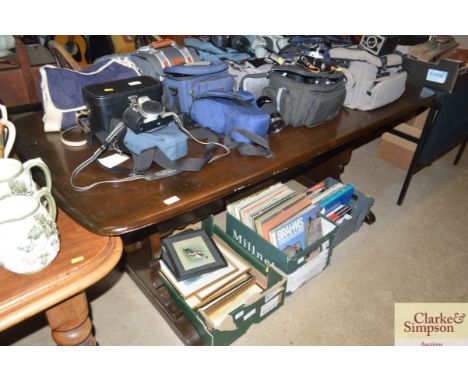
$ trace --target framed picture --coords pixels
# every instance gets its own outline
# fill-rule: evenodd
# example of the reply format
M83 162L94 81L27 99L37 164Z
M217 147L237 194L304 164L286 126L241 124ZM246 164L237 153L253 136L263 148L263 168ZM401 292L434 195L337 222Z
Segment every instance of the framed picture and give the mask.
M163 256L167 264L171 269L174 275L179 281L216 270L227 266L227 262L206 231L203 229L199 230L191 230L183 232L174 236L166 237L161 240L166 256Z

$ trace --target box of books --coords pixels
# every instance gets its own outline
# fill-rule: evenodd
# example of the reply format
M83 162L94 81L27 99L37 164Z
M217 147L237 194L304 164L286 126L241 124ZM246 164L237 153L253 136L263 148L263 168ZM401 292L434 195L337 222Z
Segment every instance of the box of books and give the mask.
M373 204L374 204L375 199L360 192L353 187L352 192L347 199L341 199L341 201L327 209L321 210L321 213L325 215L329 219L334 221L337 226L337 231L333 241L333 246L336 246L354 232L358 231L362 225ZM324 183L326 189L336 186L343 186L343 184L332 178L326 178L322 183Z
M294 292L298 287L322 271L328 264L332 248L331 244L337 227L328 219L320 215L320 205L312 203L310 196L323 192L327 195L333 190L325 190L325 184L322 184L320 190L316 187L299 193L283 183L278 183L232 203L227 206L226 232L251 253L267 265L274 264L288 275L287 294Z
M163 252L160 273L162 279L174 300L194 326L202 338L204 345L229 345L245 333L252 324L259 323L283 305L287 278L285 274L275 266L267 266L254 257L220 228L214 224L212 217L204 220L202 230L187 230L162 241ZM217 255L212 256L213 245L218 250L225 262L223 267L216 266L210 271L203 273L203 269L217 263ZM195 276L187 278L173 271L177 261L184 272L193 270ZM207 233L209 240L201 233Z
M336 225L324 217L319 216L311 223L303 220L274 231L279 240L280 248L276 247L273 243L265 239L228 212L226 216L226 230L229 235L264 264L270 266L274 265L288 275L288 280L286 290L286 295L290 295L302 285L324 270L328 264L332 251L332 243L336 230ZM296 235L300 230L303 234L312 228L312 224L315 225L315 238L312 243L301 247L301 240L308 242L304 239L297 239ZM294 251L287 247L294 246ZM284 229L280 234L280 229Z

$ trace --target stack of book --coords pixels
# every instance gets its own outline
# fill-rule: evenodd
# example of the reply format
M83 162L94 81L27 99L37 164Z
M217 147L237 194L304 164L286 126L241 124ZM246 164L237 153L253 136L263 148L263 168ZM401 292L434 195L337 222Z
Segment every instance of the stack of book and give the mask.
M306 192L298 193L282 183L278 183L253 195L228 205L227 209L229 213L289 256L293 256L322 237L321 221L319 215L319 207L308 200Z
M321 214L325 216L339 225L346 219L351 219L351 207L349 204L354 192L354 187L350 184L345 184L338 182L328 187L325 182L320 182L306 191L307 197L313 204L318 206Z
M238 255L223 241L218 237L211 237L203 230L190 230L162 240L162 257L160 261L160 273L179 293L193 310L202 310L212 321L216 325L220 323L230 311L246 302L249 297L257 293L261 293L263 289L257 284L254 276L251 272L251 266ZM202 250L195 250L199 256L206 256L198 260L182 260L188 269L195 262L201 261L205 262L212 255L211 251L218 251L225 261L226 265L213 270L205 271L194 276L181 279L177 277L173 268L174 254L169 255L170 252L176 250L180 258L187 257L193 257L193 248L200 248L204 246L194 244L194 239L201 241L200 236L205 244L208 240L209 245ZM188 252L187 247L192 247Z

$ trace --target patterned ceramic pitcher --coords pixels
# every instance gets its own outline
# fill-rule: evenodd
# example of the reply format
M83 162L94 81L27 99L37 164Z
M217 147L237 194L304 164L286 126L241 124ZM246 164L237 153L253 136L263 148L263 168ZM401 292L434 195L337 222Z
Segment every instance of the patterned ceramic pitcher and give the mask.
M60 245L59 236L55 222L56 216L56 207L53 196L44 188L37 191L31 196L8 196L0 200L0 264L10 271L16 273L25 274L37 272L45 268L57 255Z
M31 195L38 189L32 178L31 173L32 168L37 167L44 173L47 191L51 192L51 174L46 164L39 158L29 160L24 163L12 158L4 158L0 160L0 199L12 195Z
M0 110L1 114L0 123L0 158L7 158L9 155L13 146L16 136L16 129L13 123L8 120L7 110L4 105L0 104Z

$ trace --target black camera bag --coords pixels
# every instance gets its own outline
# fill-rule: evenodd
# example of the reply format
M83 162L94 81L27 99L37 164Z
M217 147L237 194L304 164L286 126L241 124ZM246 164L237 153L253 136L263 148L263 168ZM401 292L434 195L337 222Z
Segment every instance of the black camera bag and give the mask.
M282 116L287 125L312 127L331 120L337 116L341 109L346 96L346 92L343 73L335 71L331 72L313 72L295 65L281 65L279 66L274 66L270 75L269 84L263 91L263 95L272 99L276 109Z

